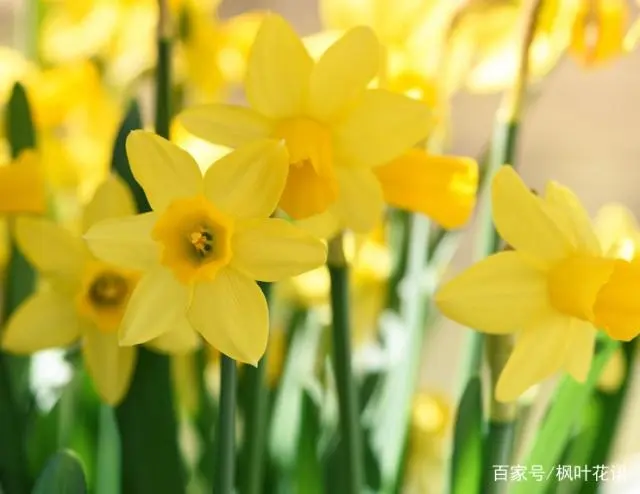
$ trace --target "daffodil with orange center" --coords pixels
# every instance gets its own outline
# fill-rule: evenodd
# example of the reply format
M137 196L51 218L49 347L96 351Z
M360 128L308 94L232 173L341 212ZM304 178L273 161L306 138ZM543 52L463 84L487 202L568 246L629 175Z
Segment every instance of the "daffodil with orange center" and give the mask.
M16 223L16 236L19 247L43 277L43 287L23 303L9 320L2 341L3 348L13 353L26 354L49 348L66 346L80 340L85 363L101 398L109 404L118 404L127 392L133 371L136 354L135 348L123 348L119 346L117 333L128 301L140 277L139 271L120 268L97 260L91 255L82 239L44 218L19 217ZM125 185L112 177L100 187L91 203L86 206L83 219L85 227L103 219L131 214L134 210L133 202ZM194 332L173 332L153 342L154 348L175 352L184 352L195 349L199 342ZM180 339L174 337L176 333L184 337Z
M234 147L265 137L283 139L289 152L287 181L278 206L294 219L299 220L322 214L331 214L339 227L362 232L370 231L379 219L384 206L387 180L419 204L411 208L420 210L424 202L435 200L418 188L428 182L430 167L392 168L378 175L378 167L389 166L427 136L430 130L430 111L425 103L382 89L368 89L368 85L378 73L381 47L371 29L364 27L353 28L328 49L317 62L313 60L300 39L287 22L277 15L269 15L261 26L250 54L245 85L249 108L222 104L206 105L186 110L179 118L189 132L217 144ZM464 168L474 169L475 163L465 162ZM468 218L469 209L460 215ZM453 175L447 168L442 174Z
M436 296L436 303L444 315L471 328L492 334L517 333L517 342L497 383L496 398L501 401L513 401L531 386L562 370L566 371L580 382L585 380L591 364L597 328L604 329L613 339L630 340L640 331L640 298L624 294L637 294L640 287L640 269L627 261L605 257L586 212L570 190L554 182L548 184L544 198L536 196L529 190L511 167L503 167L495 176L492 185L493 218L498 232L507 244L513 248L488 257L473 266L440 288Z
M132 295L120 331L120 343L124 345L139 344L157 337L186 321L217 350L239 361L255 365L264 353L268 337L268 313L266 301L256 281L274 281L304 272L320 265L326 260L326 248L323 243L284 220L269 218L275 209L285 184L288 162L286 148L276 140L259 140L236 150L209 167L204 177L193 158L185 151L165 139L144 131L133 131L126 140L127 153L134 176L144 190L154 212L107 221L96 225L85 234L90 247L97 257L123 267L143 269L145 273Z

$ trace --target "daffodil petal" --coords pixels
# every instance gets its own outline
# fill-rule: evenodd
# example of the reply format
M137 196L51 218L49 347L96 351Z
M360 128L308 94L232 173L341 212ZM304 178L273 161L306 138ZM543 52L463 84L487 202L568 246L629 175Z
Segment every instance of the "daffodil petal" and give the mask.
M2 347L11 352L21 354L29 354L43 349L68 346L77 340L80 335L80 323L74 305L69 298L52 291L42 291L31 296L21 305L11 317L8 322L2 338Z
M291 26L280 15L272 14L266 16L256 36L249 58L245 83L246 96L251 106L266 117L277 119L291 117L302 113L307 96L310 75L313 67L313 62L300 39Z
M209 200L230 216L237 218L268 217L276 208L286 182L289 167L287 150L283 143L269 139L262 139L243 146L222 158L211 166L207 171L204 179L205 193Z
M91 226L103 220L133 215L136 213L135 205L132 195L125 183L120 178L115 175L111 175L98 187L92 199L83 211L83 231L87 231Z
M189 289L177 281L171 271L163 267L156 267L143 276L133 292L121 324L119 337L121 345L136 345L150 341L174 329L183 319L187 310L189 301Z
M151 232L157 220L157 214L152 212L121 218L115 218L102 221L92 226L86 233L84 237L91 252L98 258L108 263L133 269L145 270L158 263L160 258L160 251L158 245L151 237Z
M632 212L624 205L617 203L611 203L600 208L594 220L594 226L596 234L599 239L603 250L606 255L615 254L616 248L621 241L636 239L636 232L640 229Z
M499 377L495 393L496 399L501 402L507 402L514 401L532 386L546 379L562 369L570 355L571 334L572 318L556 314L550 314L545 317L539 317L534 323L523 329L519 335L514 349Z
M117 333L104 333L94 328L88 328L84 335L82 348L84 361L98 393L103 401L111 406L119 404L127 393L133 374L137 351L135 347L119 347Z
M524 328L531 320L553 312L548 297L547 281L545 274L526 262L517 252L509 251L493 255L475 264L441 287L435 295L436 305L445 316L457 322L480 331L493 334L502 334L515 332Z
M326 239L333 238L341 228L341 223L338 217L329 209L323 213L300 220L294 222L295 226L319 238Z
M506 242L522 254L543 264L549 264L567 257L574 249L571 239L549 215L543 201L528 189L511 166L503 166L494 176L492 184L492 196L493 218L497 231Z
M277 281L300 274L320 266L326 261L326 248L325 244L313 236L296 227L284 220L278 219L248 220L240 225L232 240L231 248L233 253L232 266L252 279L263 281Z
M353 109L338 125L335 132L336 152L336 160L348 166L377 166L393 160L427 137L430 131L430 110L426 104L386 90L378 89L376 90L367 90Z
M440 156L433 156L420 149L412 149L397 159L387 164L373 168L382 186L385 202L393 206L425 214L447 229L462 227L469 219L475 206L478 183L478 165L472 158Z
M178 323L174 328L154 339L148 342L149 346L161 352L174 355L182 355L194 351L200 346L201 340L199 336L194 330L188 321L185 314L184 319Z
M595 233L590 217L574 193L569 189L551 180L546 187L544 200L552 209L552 216L562 228L563 232L570 234L581 251L596 256L601 255L602 251L599 241Z
M247 144L257 139L265 138L272 134L272 122L252 109L230 104L210 104L192 107L183 111L178 118L186 130L196 136L208 141L233 148Z
M15 232L16 238L20 249L30 262L41 272L69 278L78 278L81 274L84 262L88 253L81 239L73 236L69 231L47 219L34 217L21 217L16 219Z
M269 321L267 304L263 294L254 281L232 269L223 269L213 281L196 284L188 317L193 327L200 332L207 342L222 353L240 362L256 365L266 351L269 329Z
M365 233L373 229L383 213L384 206L383 193L379 181L371 169L362 167L338 168L336 172L339 188L339 194L337 202L332 206L332 210L341 220L345 226L357 232Z
M321 121L325 121L337 116L346 106L363 92L368 84L376 75L378 71L381 46L371 28L360 26L349 31L326 51L321 57L311 73L310 86L309 109L313 117Z
M596 334L597 332L592 323L573 318L571 326L571 334L570 338L571 352L565 364L565 369L576 381L581 382L585 381L590 370L595 348Z
M202 192L202 175L198 166L193 158L184 150L167 140L153 133L140 130L134 130L128 136L126 142L126 149L132 171L135 178L142 187L153 210L163 210L175 199L197 195Z

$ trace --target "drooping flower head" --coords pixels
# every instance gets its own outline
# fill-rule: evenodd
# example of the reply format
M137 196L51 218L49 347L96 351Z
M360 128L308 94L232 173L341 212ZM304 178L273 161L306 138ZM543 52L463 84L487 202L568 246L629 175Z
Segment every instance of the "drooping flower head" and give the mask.
M19 247L43 278L44 286L25 301L10 318L2 340L3 349L17 353L32 353L43 349L68 346L80 339L85 363L99 394L106 403L117 404L125 396L133 372L136 354L135 348L121 348L118 343L117 333L128 301L140 277L139 271L125 269L99 261L91 255L82 239L63 228L44 218L19 217L16 223L16 236ZM91 203L85 208L83 221L85 228L106 218L117 217L133 213L133 202L125 185L113 176L98 189ZM195 334L191 333L179 340L171 334L153 342L154 348L174 352L185 352L193 349L199 344Z
M259 30L249 58L245 87L249 108L219 104L200 106L185 111L179 118L187 130L200 137L219 144L234 147L265 137L283 139L289 152L288 179L278 206L296 221L325 213L331 215L340 226L363 232L371 230L381 214L386 196L385 180L389 175L410 193L404 195L418 199L418 204L410 204L416 210L429 209L423 205L434 202L427 193L418 195L416 181L424 185L433 169L413 168L391 168L399 173L376 174L377 167L388 166L427 136L430 130L430 111L424 103L381 89L368 89L367 85L378 73L381 47L371 29L362 26L350 30L315 62L289 24L278 15L269 15ZM444 175L462 177L473 183L473 172L452 173L445 165ZM459 162L453 157L458 169L476 170L473 160ZM459 216L469 217L470 209Z
M473 329L492 334L517 333L517 343L499 379L496 390L497 400L508 401L515 399L532 385L563 369L580 382L584 381L591 364L597 327L603 329L614 339L629 340L640 332L640 298L635 295L640 287L640 269L625 260L605 258L587 214L574 194L568 189L554 182L548 182L544 197L538 197L527 188L511 167L503 167L494 178L492 186L493 218L499 234L513 250L503 251L479 262L440 288L436 296L436 304L446 316Z
M285 147L276 140L259 140L242 147L212 165L204 176L191 156L172 143L149 132L133 131L127 139L127 152L134 176L144 190L154 212L102 222L90 229L86 236L90 247L97 257L117 265L146 271L132 295L120 330L120 343L124 345L139 344L164 334L177 327L193 327L215 348L234 359L255 365L264 353L268 336L268 314L266 301L255 280L274 281L306 271L322 264L326 258L326 247L322 242L282 220L269 218L275 209L285 183L288 159Z

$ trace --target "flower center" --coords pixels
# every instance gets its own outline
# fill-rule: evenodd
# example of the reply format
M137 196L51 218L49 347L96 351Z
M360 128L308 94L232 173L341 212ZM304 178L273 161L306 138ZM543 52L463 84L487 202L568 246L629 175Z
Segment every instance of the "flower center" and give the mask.
M279 122L272 137L284 140L290 156L290 169L285 188L280 200L280 207L291 216L296 219L300 219L324 212L337 197L337 184L334 177L333 158L333 143L330 129L326 126L311 119L305 118L294 118Z
M615 267L616 260L583 255L574 255L560 262L551 269L548 274L548 286L550 301L554 308L563 313L583 320L595 322L594 306L601 290L611 277Z
M212 279L220 268L228 264L231 258L230 240L233 228L232 220L219 210L202 195L190 198L179 199L170 204L153 229L151 236L163 246L161 263L171 269L179 280L186 284L199 280Z
M96 261L89 264L83 277L83 287L76 299L76 305L79 313L95 324L98 329L106 333L117 331L131 294L139 278L139 273L127 270L122 270L100 262Z

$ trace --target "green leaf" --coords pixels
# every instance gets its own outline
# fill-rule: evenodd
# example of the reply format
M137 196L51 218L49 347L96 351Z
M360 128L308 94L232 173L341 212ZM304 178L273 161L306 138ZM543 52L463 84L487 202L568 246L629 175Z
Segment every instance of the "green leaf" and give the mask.
M468 381L461 398L458 408L455 421L452 459L450 475L450 493L455 494L479 494L481 485L483 458L483 425L482 390L480 377L475 375Z
M35 132L30 107L25 89L20 83L16 83L13 88L7 105L6 114L7 123L6 127L7 131L7 136L11 150L11 155L14 159L25 149L34 149L36 145Z
M592 367L586 382L581 384L569 377L565 377L560 384L546 416L534 440L532 448L521 464L526 465L541 465L545 472L549 472L558 461L575 429L597 381L606 363L618 346L620 342L609 340L604 343L604 348L596 354ZM546 482L525 481L512 484L512 494L533 494L542 493L546 487Z
M301 432L299 436L297 459L295 472L296 486L295 492L309 494L320 494L324 493L322 471L318 451L318 440L320 436L320 413L318 405L309 392L305 391L302 398L302 419Z
M49 461L37 481L32 494L86 494L87 488L83 468L81 462L75 454L67 450L63 450L53 456Z

